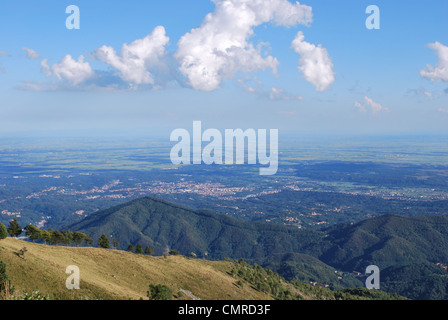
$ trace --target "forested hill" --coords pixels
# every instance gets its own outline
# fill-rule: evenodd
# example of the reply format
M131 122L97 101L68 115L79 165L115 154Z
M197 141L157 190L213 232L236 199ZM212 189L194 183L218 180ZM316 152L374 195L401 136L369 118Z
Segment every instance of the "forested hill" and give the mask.
M310 250L324 241L324 233L310 230L300 230L272 224L246 222L230 217L203 210L196 211L185 208L166 201L150 197L146 197L118 206L92 214L80 222L67 227L73 231L81 231L87 233L94 239L98 239L103 233L117 239L121 249L126 249L130 243L135 246L139 242L144 246L154 247L156 254L161 254L168 249L175 249L184 255L193 252L200 257L207 256L212 259L231 258L242 258L252 260L258 260L266 257L274 253L295 252L304 252Z
M339 225L323 230L329 235L325 240L333 245L328 249L319 258L330 265L347 270L353 270L361 268L369 264L375 264L384 269L391 266L401 266L413 263L430 263L435 264L439 262L448 263L448 217L432 216L409 217L394 215L386 215L366 220L356 224L343 226Z

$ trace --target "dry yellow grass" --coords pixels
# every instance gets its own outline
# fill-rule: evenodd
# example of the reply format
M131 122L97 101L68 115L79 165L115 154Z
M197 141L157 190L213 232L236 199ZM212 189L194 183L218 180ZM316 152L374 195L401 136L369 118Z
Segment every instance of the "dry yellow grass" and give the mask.
M39 290L42 294L49 294L51 299L60 300L85 299L94 300L108 300L147 299L146 294L149 284L161 284L166 285L172 289L176 299L191 299L185 294L177 294L182 290L191 291L193 295L203 300L267 300L269 296L255 290L247 284L241 287L236 285L236 280L228 274L232 267L231 262L221 261L208 261L196 259L190 259L182 256L158 257L145 256L127 252L94 248L83 248L52 246L31 243L10 238L0 240L0 259L7 265L7 272L16 290L20 292L30 292L35 289ZM69 265L76 265L80 268L81 290L68 290L65 286L66 279L69 275L64 272ZM22 247L28 248L24 259L17 254Z

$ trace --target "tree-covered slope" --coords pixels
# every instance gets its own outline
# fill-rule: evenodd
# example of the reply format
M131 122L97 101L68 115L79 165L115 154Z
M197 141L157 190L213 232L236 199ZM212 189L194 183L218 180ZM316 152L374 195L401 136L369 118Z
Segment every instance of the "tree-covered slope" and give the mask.
M392 266L400 266L425 263L434 264L440 262L444 263L448 262L448 217L427 216L413 217L407 217L395 215L387 215L369 219L353 225L335 226L323 231L328 234L327 240L332 246L320 255L320 259L326 263L344 270L355 270L364 268L370 264L374 264L383 269Z
M128 245L140 242L143 246L147 245L155 249L156 254L162 254L167 248L175 249L184 254L194 252L201 257L208 255L211 259L228 258L242 258L257 261L275 253L296 252L307 251L323 241L324 234L318 231L293 229L281 226L261 223L252 223L202 210L195 211L158 199L148 197L132 201L132 202L93 214L76 224L69 226L69 230L86 232L95 240L103 233L110 237L117 239L122 249L126 249Z

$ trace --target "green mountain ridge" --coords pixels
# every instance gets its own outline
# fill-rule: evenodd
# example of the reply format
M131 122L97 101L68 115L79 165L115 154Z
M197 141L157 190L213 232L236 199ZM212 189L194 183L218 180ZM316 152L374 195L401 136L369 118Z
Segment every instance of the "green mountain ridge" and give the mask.
M440 262L446 264L448 260L448 217L433 216L405 217L392 214L366 220L353 225L337 226L324 230L328 235L326 239L334 245L318 258L330 265L347 270L356 269L369 264L376 264L382 269L392 266L402 266L414 263L427 263L434 264Z
M115 238L119 241L121 249L125 249L130 244L134 245L139 242L144 246L148 245L155 249L156 254L162 254L167 248L175 249L184 254L194 252L200 257L207 255L212 259L233 258L242 258L252 260L257 260L273 253L296 252L307 250L307 247L322 241L324 234L310 230L299 230L271 224L246 222L230 217L203 210L196 211L158 199L146 197L106 210L95 213L78 223L68 226L69 230L78 231L83 230L94 238L98 238L102 233Z

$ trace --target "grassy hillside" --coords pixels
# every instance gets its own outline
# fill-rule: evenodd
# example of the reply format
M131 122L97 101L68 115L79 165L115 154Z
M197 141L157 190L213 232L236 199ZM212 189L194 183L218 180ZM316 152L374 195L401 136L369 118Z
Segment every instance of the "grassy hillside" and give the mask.
M22 293L37 289L44 295L49 294L52 299L118 299L122 300L146 298L149 284L163 284L172 289L176 299L190 299L185 293L178 295L181 290L189 291L195 296L201 299L235 299L239 300L252 299L272 299L270 296L254 289L249 285L240 286L236 285L237 280L228 274L233 269L233 263L226 261L219 261L213 262L197 259L190 259L181 256L157 257L146 256L120 251L95 248L82 248L51 246L30 243L10 238L0 241L0 259L6 264L8 276L17 290ZM65 272L68 265L75 265L80 268L81 290L70 291L66 289L65 282L68 276ZM16 254L23 246L28 249L24 260Z
M243 261L210 261L199 259L192 259L181 256L157 257L139 255L122 251L94 248L83 248L52 246L31 243L10 238L0 241L0 260L6 264L7 273L17 293L23 294L37 289L44 296L49 295L52 300L131 300L145 299L149 284L160 284L168 286L174 294L174 299L183 300L199 299L204 300L268 300L275 299L312 300L347 300L372 299L379 300L402 299L401 297L380 291L363 289L335 291L298 282L288 282L276 273L256 265L252 266ZM66 290L65 283L68 276L65 271L68 265L76 265L80 268L81 290ZM17 253L24 247L28 248L24 258Z

